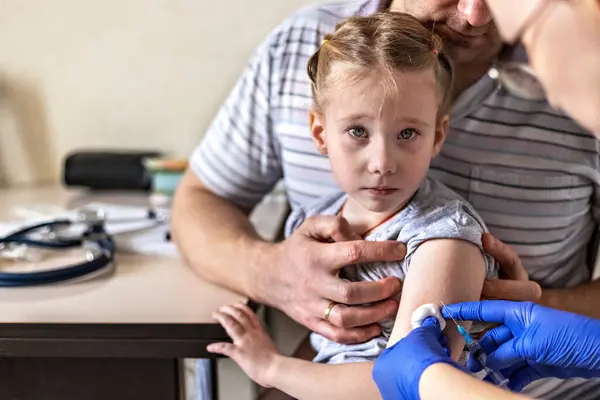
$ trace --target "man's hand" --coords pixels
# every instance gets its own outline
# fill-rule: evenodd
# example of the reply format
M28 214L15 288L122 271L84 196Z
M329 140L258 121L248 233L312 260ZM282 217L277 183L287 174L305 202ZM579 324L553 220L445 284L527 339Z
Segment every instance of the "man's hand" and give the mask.
M482 299L498 299L518 301L538 301L541 297L542 291L540 286L536 282L529 280L529 276L516 252L507 245L489 233L485 233L482 237L482 241L485 252L494 258L499 265L500 269L500 279L490 280L485 280L482 293Z
M340 268L354 264L381 261L398 261L404 258L406 251L404 244L396 241L364 241L355 233L345 219L335 216L317 216L308 219L286 240L273 246L264 259L264 270L254 294L256 299L278 308L295 320L312 330L338 343L357 343L366 341L380 334L381 330L377 322L396 315L398 302L390 298L401 290L401 281L395 278L388 278L374 282L349 282L338 278ZM329 318L325 320L325 314L331 302L338 303L330 310Z

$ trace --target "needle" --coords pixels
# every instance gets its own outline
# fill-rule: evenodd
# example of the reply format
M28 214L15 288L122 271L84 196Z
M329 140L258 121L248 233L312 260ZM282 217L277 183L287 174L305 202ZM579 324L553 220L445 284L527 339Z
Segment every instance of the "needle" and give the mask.
M447 307L443 301L440 301L443 307L448 313L448 314L450 317L454 322L458 327L460 325L457 322L452 316L449 312Z
M481 346L477 341L473 340L464 328L460 325L456 321L449 312L447 313L457 326L459 333L464 337L469 351L479 362L483 367L487 374L490 376L494 383L500 387L507 389L508 379L505 379L503 375L499 371L495 371L486 366L486 357L484 352ZM440 301L443 307L448 311L447 307L443 301Z

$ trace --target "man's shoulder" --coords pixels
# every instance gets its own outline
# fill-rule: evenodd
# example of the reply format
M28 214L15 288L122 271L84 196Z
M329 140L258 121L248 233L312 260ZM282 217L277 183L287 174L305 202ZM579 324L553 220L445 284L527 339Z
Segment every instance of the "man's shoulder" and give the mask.
M288 17L271 32L270 39L272 47L280 47L288 45L292 42L310 38L318 44L325 33L333 32L337 24L349 17L369 13L374 4L378 4L379 0L354 0L352 1L346 1L316 4L307 5L299 9Z
M519 140L534 140L559 144L565 141L577 147L589 148L592 141L596 140L594 136L562 111L554 108L547 100L535 101L522 98L512 93L503 85L490 75L486 74L478 81L462 93L453 105L451 131L457 131L462 134L476 138L484 138L490 146L497 149L503 147L508 139ZM453 142L453 137L449 136L445 142ZM500 136L504 139L504 144L497 141ZM546 132L551 132L552 137L548 137Z
M379 4L379 0L351 0L349 1L341 1L322 3L316 3L305 6L299 9L288 18L291 21L308 21L306 20L320 21L331 24L335 24L349 17L357 15L364 15L370 13L377 7L373 7Z

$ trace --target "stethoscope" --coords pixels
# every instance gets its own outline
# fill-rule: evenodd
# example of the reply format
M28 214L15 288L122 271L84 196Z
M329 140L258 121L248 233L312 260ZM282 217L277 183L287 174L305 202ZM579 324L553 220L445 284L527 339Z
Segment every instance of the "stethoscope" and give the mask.
M116 247L112 235L107 232L106 227L107 221L102 210L80 209L74 219L58 219L34 224L17 230L0 238L0 252L9 250L15 246L60 250L70 249L80 247L85 250L85 261L78 263L54 269L35 272L0 272L0 287L17 287L49 284L78 279L97 273L111 265L115 259ZM144 219L149 224L141 229L149 229L168 223L168 215L149 209ZM78 234L60 234L71 230L78 225L84 229ZM131 219L108 220L111 223L124 223L141 220L137 218ZM130 231L122 233L133 233Z
M536 74L530 66L523 47L519 45L506 45L499 58L488 72L488 76L496 83L498 88L502 89L514 96L523 99L531 101L545 101L547 98L546 92L538 79Z

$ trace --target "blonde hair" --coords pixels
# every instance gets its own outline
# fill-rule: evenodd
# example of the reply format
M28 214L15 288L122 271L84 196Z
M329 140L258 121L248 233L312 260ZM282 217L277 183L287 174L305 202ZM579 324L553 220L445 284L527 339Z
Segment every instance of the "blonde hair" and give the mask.
M386 89L395 86L394 72L399 71L413 72L433 68L435 73L440 95L438 116L446 114L450 108L452 79L452 64L442 52L442 39L429 30L416 18L407 14L391 12L381 12L364 17L351 17L337 25L334 32L326 35L319 49L309 60L307 70L311 80L314 105L316 111L322 111L326 100L326 94L333 88L338 88L342 83L351 84L375 72L382 73ZM333 68L343 62L345 68Z

